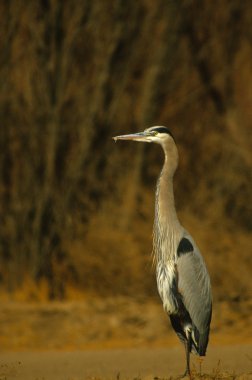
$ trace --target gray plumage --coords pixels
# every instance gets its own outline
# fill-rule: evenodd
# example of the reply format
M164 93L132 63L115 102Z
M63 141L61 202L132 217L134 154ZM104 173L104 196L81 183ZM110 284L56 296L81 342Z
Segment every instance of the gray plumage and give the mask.
M113 139L154 142L162 146L165 156L164 164L157 184L155 208L155 215L153 239L153 251L156 267L157 287L165 310L169 316L173 327L181 341L185 344L186 352L186 374L190 374L190 351L194 352L201 356L205 355L207 347L210 327L212 304L210 281L206 266L198 248L191 236L179 222L175 207L173 188L173 177L178 165L178 154L176 145L173 137L167 128L156 126L147 129L143 132L137 134L118 136Z

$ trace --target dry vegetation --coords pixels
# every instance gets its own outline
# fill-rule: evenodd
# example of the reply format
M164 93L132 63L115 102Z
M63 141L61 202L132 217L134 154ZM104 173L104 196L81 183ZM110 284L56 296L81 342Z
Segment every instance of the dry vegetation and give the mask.
M212 373L208 374L199 374L193 373L192 376L192 380L251 380L252 376L252 374L247 374L237 375L233 373L224 372L217 367L213 369ZM131 379L126 379L129 380L179 380L183 377L179 376L172 376L163 378L157 377L152 378L148 376L146 377L140 377L138 376ZM103 380L103 378L95 377L91 377L87 380ZM117 380L121 380L119 375L116 379ZM185 377L183 378L185 379L189 379L189 377ZM108 380L115 380L111 378L111 379Z
M1 261L0 277L1 291L10 295L24 293L26 299L39 299L45 288L44 298L72 298L71 288L86 294L115 295L153 295L155 286L150 263L154 184L163 158L156 147L112 143L111 137L119 133L139 130L154 124L164 124L171 128L178 142L181 159L180 170L176 178L176 197L182 221L195 237L209 265L216 299L240 300L251 297L251 187L252 165L251 146L252 16L250 1L225 0L220 3L213 1L159 1L142 0L137 2L63 1L22 1L0 2L0 76L1 156L0 206L1 214L0 247Z

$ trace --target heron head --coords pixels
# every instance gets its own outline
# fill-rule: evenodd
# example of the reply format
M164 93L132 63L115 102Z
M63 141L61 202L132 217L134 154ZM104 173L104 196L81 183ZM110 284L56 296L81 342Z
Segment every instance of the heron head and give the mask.
M129 140L143 142L147 142L151 143L152 142L157 143L162 145L168 141L170 140L174 141L174 139L169 129L163 126L154 126L149 128L148 128L141 132L133 134L124 135L113 137L114 141L121 140Z

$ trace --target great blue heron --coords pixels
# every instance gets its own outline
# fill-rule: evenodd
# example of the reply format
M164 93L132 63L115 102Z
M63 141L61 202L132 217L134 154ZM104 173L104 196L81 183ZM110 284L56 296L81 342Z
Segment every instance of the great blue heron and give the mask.
M185 346L186 354L186 370L185 375L191 376L190 369L190 352L194 352L200 356L205 356L208 343L212 308L212 301L210 281L206 266L198 248L193 239L183 226L179 222L175 208L173 188L173 177L178 165L178 152L172 133L164 126L155 126L138 133L119 136L114 137L114 140L130 140L142 142L153 142L159 144L163 149L165 157L164 164L157 184L155 208L155 215L153 239L154 256L156 267L157 287L165 310L168 314L173 328Z

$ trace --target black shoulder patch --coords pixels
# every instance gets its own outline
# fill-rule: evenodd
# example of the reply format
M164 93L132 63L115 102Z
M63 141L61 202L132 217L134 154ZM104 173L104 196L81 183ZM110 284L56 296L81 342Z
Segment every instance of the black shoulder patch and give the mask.
M179 244L177 251L178 256L180 256L189 252L192 252L193 250L193 246L190 241L186 238L182 238Z
M159 126L161 127L156 127L155 130L156 131L160 133L165 133L169 135L174 139L174 137L171 132L167 127Z

